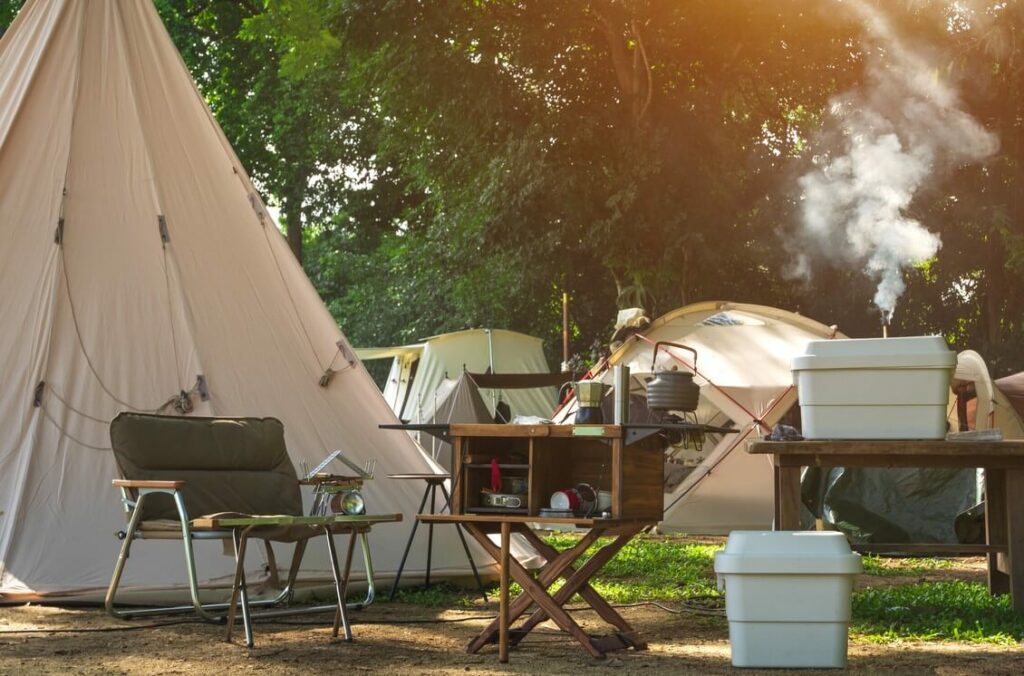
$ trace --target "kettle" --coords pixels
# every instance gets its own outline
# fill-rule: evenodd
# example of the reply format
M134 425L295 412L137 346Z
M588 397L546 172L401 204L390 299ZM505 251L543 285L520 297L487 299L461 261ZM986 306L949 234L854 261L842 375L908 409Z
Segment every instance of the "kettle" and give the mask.
M662 370L654 373L654 367L659 347L665 345L683 349L693 353L694 357L693 367L696 371L697 351L684 345L663 341L655 343L652 359L652 371L654 378L648 381L647 386L648 407L653 410L691 412L697 409L699 398L700 388L693 380L695 374L688 371L672 370Z

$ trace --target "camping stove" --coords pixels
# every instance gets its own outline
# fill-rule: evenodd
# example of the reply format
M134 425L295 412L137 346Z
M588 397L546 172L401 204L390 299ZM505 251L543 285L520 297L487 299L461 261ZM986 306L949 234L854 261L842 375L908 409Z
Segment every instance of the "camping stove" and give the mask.
M682 415L671 413L667 413L661 416L660 422L665 424L680 427L666 427L663 434L670 446L685 448L692 448L696 451L701 452L705 438L704 428L697 422L696 412L683 412Z

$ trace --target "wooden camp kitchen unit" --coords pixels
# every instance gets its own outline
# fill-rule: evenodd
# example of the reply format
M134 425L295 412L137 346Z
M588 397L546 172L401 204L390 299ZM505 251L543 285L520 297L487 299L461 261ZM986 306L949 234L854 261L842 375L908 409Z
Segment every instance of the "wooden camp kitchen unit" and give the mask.
M453 468L452 514L490 514L539 516L541 508L547 508L553 493L585 483L597 490L611 492L611 518L660 521L663 513L663 457L660 445L640 442L627 446L623 428L611 425L503 425L453 424L450 428L453 445ZM485 490L491 488L492 460L496 460L502 481L506 488L517 479L526 481L527 503L519 508L489 507L484 504Z
M451 514L419 515L420 521L460 523L499 564L501 577L499 617L470 642L467 650L473 654L486 644L498 642L500 661L507 661L509 646L517 644L538 624L550 618L596 658L622 648L646 649L646 644L632 627L589 585L589 579L643 528L657 524L663 517L663 447L648 432L611 425L518 425L452 424L449 429L453 450L453 482ZM568 517L541 516L556 491L572 488L582 483L610 494L610 507ZM616 631L611 636L590 637L562 607L577 593ZM509 555L509 539L512 532L521 533L548 561L538 572L530 573ZM578 544L560 554L532 530L537 525L556 528L574 526L584 530ZM518 506L497 506L485 504L485 493L491 490L493 465L497 466L503 487L516 487L524 497ZM508 592L511 579L523 587L524 593L510 603ZM582 556L601 537L612 537L585 561ZM516 628L510 626L535 603L538 609ZM567 581L555 594L548 594L548 588L562 577ZM501 546L494 544L488 536L500 532Z

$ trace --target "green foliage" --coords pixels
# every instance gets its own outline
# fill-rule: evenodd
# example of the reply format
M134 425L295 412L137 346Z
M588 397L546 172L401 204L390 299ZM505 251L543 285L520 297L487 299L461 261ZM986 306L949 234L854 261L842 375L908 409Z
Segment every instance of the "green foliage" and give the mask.
M861 556L865 574L882 577L893 576L919 576L927 573L951 568L953 564L951 559L931 558L884 558L874 554L865 554Z
M595 338L606 339L617 306L642 303L653 316L697 300L730 299L788 307L857 336L879 334L872 284L861 271L817 263L811 284L787 279L786 243L798 218L800 202L795 180L828 146L822 132L834 95L866 83L863 28L851 14L821 0L666 2L662 0L387 0L155 0L168 29L244 166L280 213L293 247L330 308L356 343L396 343L467 326L501 326L542 336L558 362L561 293L573 298L573 351L584 352ZM934 262L906 273L908 288L895 317L895 334L943 332L954 347L981 350L996 376L1024 367L1024 202L1019 199L1024 115L1017 36L1024 25L1024 3L991 3L973 13L940 0L876 4L936 67L934 72L959 90L964 108L998 136L1001 150L981 166L943 166L911 205L911 215L942 236L943 246ZM21 0L0 0L0 28L7 26Z
M916 639L1015 644L1024 639L1024 621L1011 607L1009 595L991 597L984 585L956 581L890 586L865 589L854 594L852 632L867 640L886 641Z
M715 551L720 547L687 542L683 539L639 536L626 545L603 569L593 585L607 600L617 603L630 603L649 600L670 601L686 601L694 599L715 598L720 600L721 595L717 590L713 568ZM577 538L570 535L551 535L545 541L561 551L575 544ZM607 541L601 540L588 550L588 556Z

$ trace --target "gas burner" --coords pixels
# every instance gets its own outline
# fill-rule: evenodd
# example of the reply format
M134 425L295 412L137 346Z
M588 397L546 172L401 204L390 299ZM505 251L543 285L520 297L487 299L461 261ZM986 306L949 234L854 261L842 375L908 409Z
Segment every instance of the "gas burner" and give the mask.
M701 452L705 438L705 434L697 419L696 412L682 412L682 414L676 413L667 413L660 416L659 422L669 425L685 425L694 426L688 429L666 428L663 434L669 444L673 446L685 448L691 448Z

